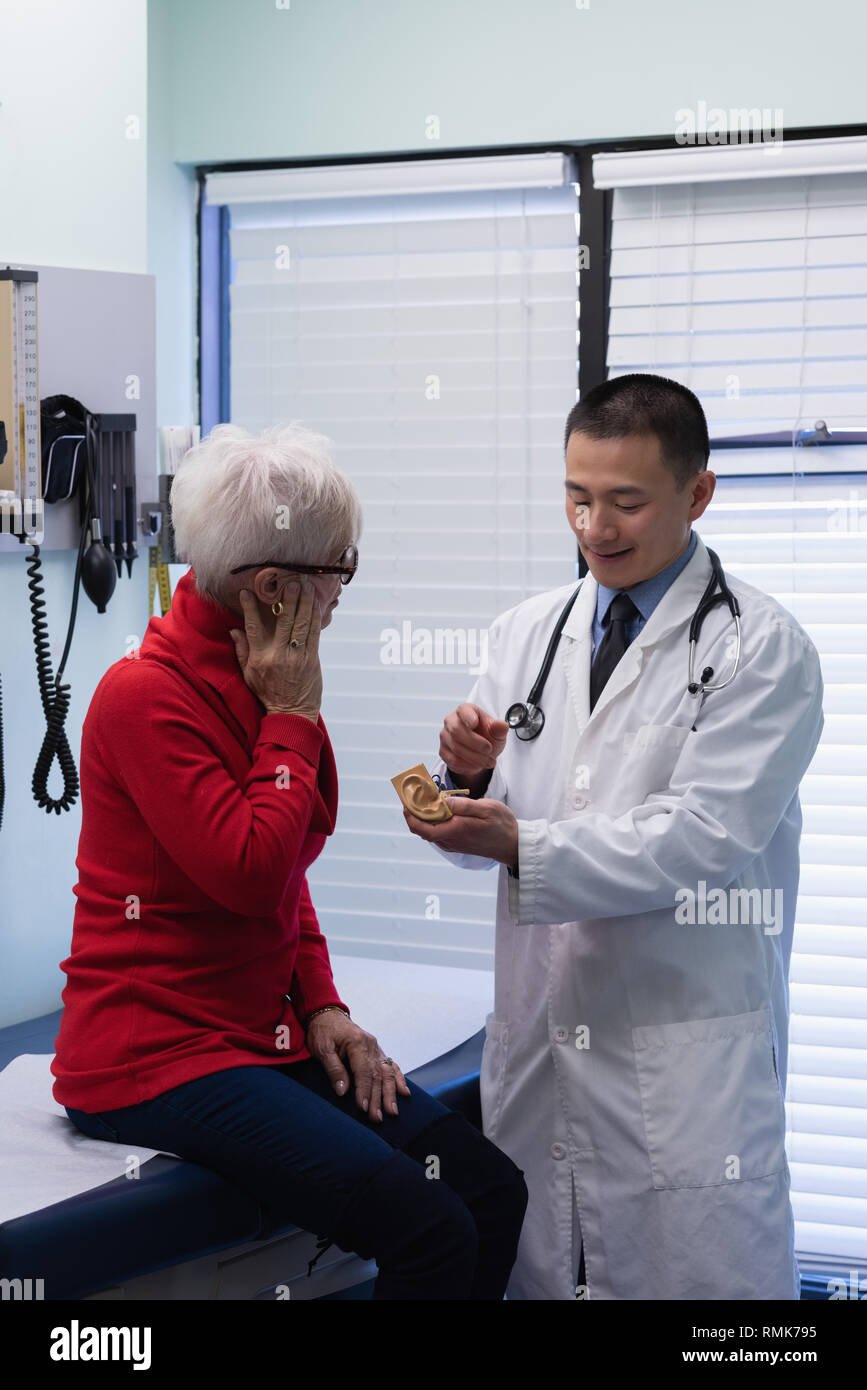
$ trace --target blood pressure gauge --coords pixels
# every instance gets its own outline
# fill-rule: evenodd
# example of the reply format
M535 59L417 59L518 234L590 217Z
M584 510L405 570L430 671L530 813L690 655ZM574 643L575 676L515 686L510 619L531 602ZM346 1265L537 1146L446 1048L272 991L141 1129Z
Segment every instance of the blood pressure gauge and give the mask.
M4 528L8 527L7 515L11 510L15 515L15 527L25 539L42 540L42 494L38 352L37 271L7 267L0 270L0 508L3 512Z

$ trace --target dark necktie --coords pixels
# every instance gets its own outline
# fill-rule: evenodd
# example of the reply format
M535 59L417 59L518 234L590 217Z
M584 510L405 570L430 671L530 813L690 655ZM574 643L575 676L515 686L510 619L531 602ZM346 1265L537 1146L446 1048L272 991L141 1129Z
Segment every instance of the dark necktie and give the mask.
M594 658L590 674L590 710L592 711L608 680L629 644L626 635L626 624L637 615L639 611L627 593L622 591L613 598L607 613L607 629Z

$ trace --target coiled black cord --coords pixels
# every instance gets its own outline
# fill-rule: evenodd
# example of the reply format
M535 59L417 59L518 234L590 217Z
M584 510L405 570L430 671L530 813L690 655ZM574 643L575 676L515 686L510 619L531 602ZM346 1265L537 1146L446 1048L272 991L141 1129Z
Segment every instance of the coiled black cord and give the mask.
M52 810L59 815L62 810L69 810L78 798L79 780L74 759L63 727L70 705L70 685L61 684L60 680L66 661L77 602L78 587L76 582L73 608L66 645L56 677L52 674L43 589L39 546L28 540L33 552L27 563L27 568L39 690L47 723L46 732L33 774L32 789L36 803L50 814ZM52 798L47 789L47 781L55 756L61 769L64 785L63 795L58 799Z
M36 803L48 813L71 809L77 800L80 786L77 770L64 728L71 701L70 685L60 683L70 649L76 617L84 551L94 513L95 485L93 458L94 425L92 416L87 412L84 482L79 493L81 529L73 587L72 603L66 640L56 677L52 674L39 546L22 533L18 538L31 546L33 552L27 563L27 568L39 690L46 722L46 731L33 774L32 789ZM48 792L47 781L55 756L62 772L64 786L62 796L54 799ZM5 797L5 778L3 758L2 689L0 685L0 827L2 823Z
M82 561L93 515L95 489L92 447L93 430L92 417L87 413L86 484L81 495L81 530L74 577L71 609L65 644L55 679L51 669L39 547L30 539L25 540L34 551L27 564L39 690L47 723L46 732L33 774L32 787L35 801L49 813L70 809L77 799L80 785L76 767L64 728L70 704L70 686L61 683L74 631L81 580ZM47 789L47 781L55 756L58 761L64 781L63 795L58 799L52 798Z

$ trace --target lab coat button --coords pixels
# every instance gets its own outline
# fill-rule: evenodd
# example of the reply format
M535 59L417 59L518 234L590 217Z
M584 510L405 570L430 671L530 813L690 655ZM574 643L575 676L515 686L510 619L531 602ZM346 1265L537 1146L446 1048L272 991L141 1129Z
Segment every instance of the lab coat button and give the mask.
M566 1157L566 1146L560 1143L554 1143L551 1147L551 1154L554 1159L561 1160Z
M559 1043L563 1043L567 1041L569 1034L567 1029L563 1027L557 1027L554 1031L554 1040Z

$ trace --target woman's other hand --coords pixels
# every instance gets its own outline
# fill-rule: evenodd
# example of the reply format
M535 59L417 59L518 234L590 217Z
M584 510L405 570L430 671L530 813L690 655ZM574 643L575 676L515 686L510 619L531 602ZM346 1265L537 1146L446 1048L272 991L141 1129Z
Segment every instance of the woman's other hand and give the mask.
M250 590L241 589L238 596L244 612L245 632L233 628L231 633L240 667L246 683L269 713L297 713L317 723L322 697L322 676L319 658L319 640L321 629L321 611L314 585L306 578L300 586L296 580L288 584L283 593L283 612L273 620L273 628L267 628L258 600Z
M402 1072L395 1062L387 1062L376 1038L361 1028L338 1009L330 1009L313 1017L306 1034L306 1045L311 1054L319 1061L337 1093L343 1096L349 1084L349 1078L341 1060L346 1061L354 1077L356 1105L368 1113L369 1118L381 1123L384 1108L394 1115L398 1114L396 1092L411 1098L411 1093Z

